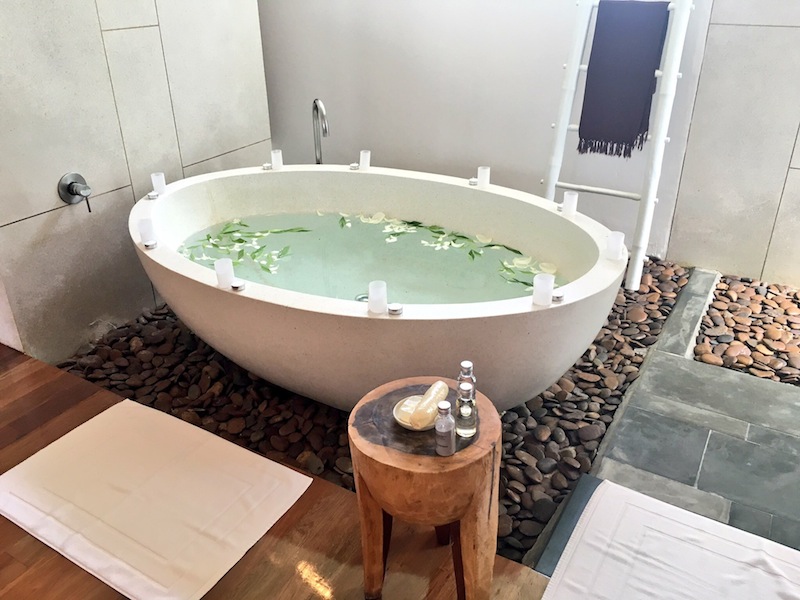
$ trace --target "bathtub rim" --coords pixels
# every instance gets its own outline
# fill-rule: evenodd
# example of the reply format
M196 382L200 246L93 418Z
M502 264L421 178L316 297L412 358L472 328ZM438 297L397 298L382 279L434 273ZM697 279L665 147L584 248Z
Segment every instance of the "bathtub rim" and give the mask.
M531 295L504 300L466 303L405 304L402 316L376 315L367 312L367 303L315 295L248 281L243 291L223 290L217 284L215 272L184 257L168 244L160 244L154 249L144 249L138 230L138 220L152 217L159 203L168 202L171 193L218 178L251 175L269 176L275 173L327 172L409 178L471 189L468 180L444 175L381 167L353 171L347 165L287 165L276 171L255 167L218 171L186 178L168 184L165 193L155 200L141 198L130 211L128 223L129 234L141 258L150 261L180 276L189 278L224 292L299 310L358 318L401 320L428 320L482 318L554 309L580 301L603 291L621 277L627 267L628 253L626 248L618 261L604 258L606 238L610 230L598 222L580 213L567 221L588 235L597 247L597 260L582 276L558 288L564 295L564 301L546 307L533 305ZM539 209L557 213L557 203L523 191L491 184L480 189L487 192L508 197ZM156 231L161 225L155 221Z

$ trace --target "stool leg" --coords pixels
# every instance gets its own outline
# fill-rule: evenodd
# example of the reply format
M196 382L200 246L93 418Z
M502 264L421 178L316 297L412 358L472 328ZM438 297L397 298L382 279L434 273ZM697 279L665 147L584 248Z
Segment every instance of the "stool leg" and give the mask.
M483 482L477 485L475 495L465 514L460 521L453 525L452 531L453 539L453 553L458 600L489 600L491 593L491 587L497 542L498 506L497 502L499 465L495 462L492 468L487 468Z
M392 517L382 509L372 496L366 484L356 470L355 474L361 531L362 556L364 572L364 591L366 600L376 600L381 598L382 588L390 542Z
M449 523L448 525L436 526L435 528L437 540L438 544L443 546L449 544L451 540L451 526Z

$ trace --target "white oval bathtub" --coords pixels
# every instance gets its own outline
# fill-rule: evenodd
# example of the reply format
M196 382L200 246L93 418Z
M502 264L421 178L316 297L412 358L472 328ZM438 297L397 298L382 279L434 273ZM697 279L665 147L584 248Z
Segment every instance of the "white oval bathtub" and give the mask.
M280 386L341 409L350 410L365 393L385 382L408 376L431 375L454 377L463 358L473 360L479 387L502 411L527 401L556 381L583 353L602 326L615 298L628 259L609 260L602 257L608 229L579 213L572 221L558 214L555 203L521 192L493 185L481 190L458 178L374 167L364 171L350 171L346 166L302 165L269 172L258 168L240 169L199 176L172 183L158 200L140 200L130 213L129 230L144 268L160 294L183 321L211 346L248 370ZM316 211L361 214L385 213L389 217L439 224L454 230L487 235L544 261L555 263L570 282L562 287L564 302L545 308L533 306L530 297L480 303L405 305L402 316L369 316L366 303L311 295L250 282L241 293L217 288L215 272L187 259L176 250L188 236L217 223L256 214L312 212ZM137 228L141 218L152 218L159 246L149 251L143 248Z

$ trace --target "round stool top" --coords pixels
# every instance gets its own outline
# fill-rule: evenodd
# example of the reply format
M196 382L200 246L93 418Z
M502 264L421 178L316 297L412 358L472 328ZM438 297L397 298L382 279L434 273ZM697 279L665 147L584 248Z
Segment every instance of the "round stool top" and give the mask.
M433 376L425 376L402 379L387 383L371 391L361 399L351 412L348 424L349 441L356 446L360 452L382 463L402 467L413 464L415 470L445 471L459 468L476 460L495 448L501 436L501 423L495 405L484 395L476 390L476 401L478 412L478 422L477 433L471 438L457 438L457 452L448 458L437 455L435 449L435 430L415 431L407 430L394 420L392 411L396 403L408 396L422 393L437 380L445 381L450 389L447 398L455 408L456 384L455 380Z

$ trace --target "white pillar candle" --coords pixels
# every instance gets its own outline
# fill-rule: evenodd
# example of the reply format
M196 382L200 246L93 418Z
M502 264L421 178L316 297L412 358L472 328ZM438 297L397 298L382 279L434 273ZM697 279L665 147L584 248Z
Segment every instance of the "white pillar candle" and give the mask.
M368 290L368 312L375 314L383 314L387 312L388 308L388 304L387 285L385 281L377 280L369 283Z
M539 306L547 306L551 305L553 296L555 278L553 274L545 273L540 273L535 275L533 281L533 304Z
M282 150L280 149L273 149L271 152L272 166L272 170L277 170L283 167L283 163Z
M371 158L371 150L361 150L359 160L359 169L361 170L368 169L371 165L370 166Z
M235 279L232 259L228 258L221 258L214 261L214 266L217 277L219 287L225 289L230 288Z
M577 212L578 193L574 191L565 191L563 196L562 211L562 215L568 218L573 218Z
M154 192L160 195L164 194L166 191L166 185L165 174L162 172L151 173L151 180Z
M624 242L624 233L619 231L613 231L608 234L605 253L605 258L612 260L621 260L624 255L624 251L625 247Z
M479 166L477 173L477 185L480 187L487 187L490 183L490 166Z
M152 219L144 218L139 221L138 225L141 242L146 249L151 249L156 247L157 243L154 226Z

